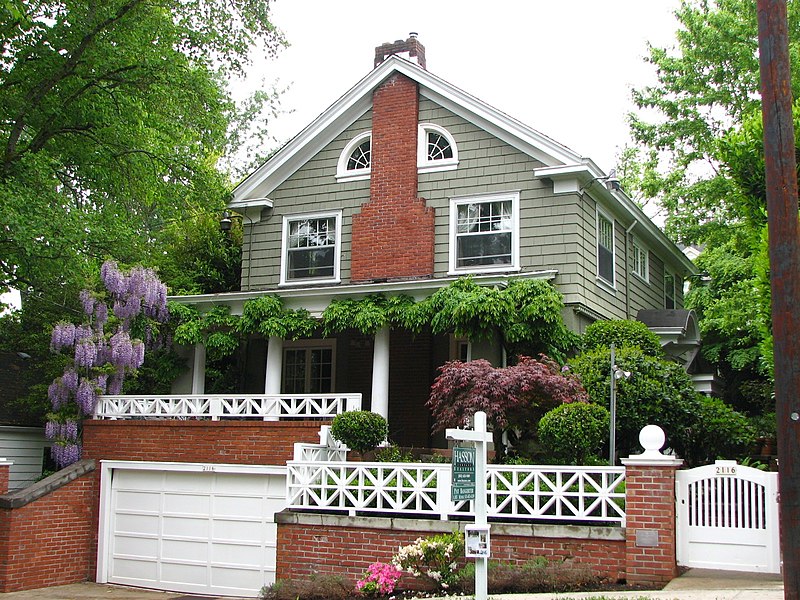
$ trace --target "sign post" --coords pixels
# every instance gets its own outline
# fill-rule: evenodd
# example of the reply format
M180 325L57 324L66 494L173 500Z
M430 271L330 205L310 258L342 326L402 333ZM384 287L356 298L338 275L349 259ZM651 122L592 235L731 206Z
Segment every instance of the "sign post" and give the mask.
M465 548L467 556L475 556L475 600L487 600L488 587L489 527L487 520L486 489L487 446L492 440L492 436L487 430L485 411L477 411L474 416L474 430L446 429L446 438L451 440L473 442L475 448L453 448L452 501L467 499L455 496L462 493L469 495L469 466L470 453L474 458L474 469L472 473L472 489L475 518L474 526L467 528ZM470 449L473 453L465 452Z

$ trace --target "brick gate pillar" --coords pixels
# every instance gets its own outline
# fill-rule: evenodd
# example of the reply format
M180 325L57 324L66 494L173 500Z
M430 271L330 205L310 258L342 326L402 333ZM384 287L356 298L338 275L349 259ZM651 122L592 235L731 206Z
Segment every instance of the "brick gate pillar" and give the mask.
M683 460L663 455L660 451L664 444L665 437L662 429L654 425L647 425L640 434L640 442L645 449L644 453L621 460L626 469L626 580L629 585L664 585L678 575L676 556L676 512L675 477L678 467L683 464Z

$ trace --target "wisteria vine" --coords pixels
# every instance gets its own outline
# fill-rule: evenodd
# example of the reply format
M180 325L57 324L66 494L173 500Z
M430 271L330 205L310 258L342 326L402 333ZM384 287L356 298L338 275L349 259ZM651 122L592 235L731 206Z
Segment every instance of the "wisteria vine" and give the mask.
M62 468L80 459L82 449L80 419L93 414L99 394L120 394L126 376L135 372L144 362L146 340L149 345L158 346L161 340L155 334L159 324L168 320L166 287L151 269L136 267L124 273L114 261L105 261L100 272L100 279L104 290L98 293L85 289L80 292L80 300L85 318L81 325L61 321L53 327L50 347L53 352L72 351L72 359L61 376L55 379L49 386L48 395L52 408L45 431L47 437L53 441L51 454L57 465Z

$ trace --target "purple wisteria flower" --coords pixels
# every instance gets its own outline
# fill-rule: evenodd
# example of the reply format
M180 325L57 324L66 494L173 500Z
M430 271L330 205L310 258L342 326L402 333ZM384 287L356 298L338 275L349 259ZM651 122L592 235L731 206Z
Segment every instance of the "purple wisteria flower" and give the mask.
M112 363L118 367L125 368L135 368L134 365L133 347L131 339L128 333L124 331L120 331L110 338L110 342Z
M128 284L124 275L119 270L116 261L109 260L102 265L100 273L101 280L105 288L114 296L122 296L127 290Z
M51 451L51 455L58 466L62 468L80 460L82 449L81 445L73 443L61 444L57 443L52 446Z
M63 424L61 434L62 438L73 441L76 441L78 438L78 424L74 421L68 421Z
M56 352L66 347L72 346L75 341L76 328L74 324L62 322L57 324L53 329L51 337L51 350Z
M57 435L58 426L59 424L52 421L48 421L45 426L45 435L47 439L55 439Z
M75 352L74 359L76 367L89 368L95 365L97 361L97 347L93 340L85 338L77 342L75 346Z
M93 412L96 404L97 396L97 389L90 380L83 378L76 393L76 400L81 413L84 415L91 415Z
M98 301L95 307L95 318L94 322L95 328L102 332L102 328L108 319L108 307L106 303L101 301Z
M62 385L71 392L77 391L79 380L78 375L73 369L69 369L64 372L61 378Z
M107 374L102 374L97 377L97 386L100 394L105 394L107 389L107 384L109 377Z
M52 382L48 388L48 397L54 410L58 410L69 398L69 390L64 386L61 378L58 378Z
M87 316L91 316L94 312L95 306L95 300L90 291L85 289L80 292L79 296L84 312Z

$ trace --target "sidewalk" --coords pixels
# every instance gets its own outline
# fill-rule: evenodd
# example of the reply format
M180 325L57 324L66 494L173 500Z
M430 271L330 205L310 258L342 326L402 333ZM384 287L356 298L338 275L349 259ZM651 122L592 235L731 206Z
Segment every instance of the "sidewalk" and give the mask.
M693 569L674 580L662 591L601 592L544 594L520 594L490 595L490 597L505 600L557 600L597 598L638 600L643 598L655 600L784 600L783 583L781 576L747 573ZM1 600L210 600L210 596L196 596L180 593L172 593L91 583L81 583L36 590L0 594Z

